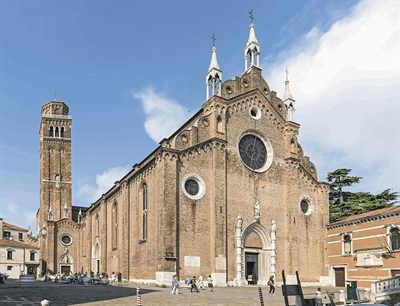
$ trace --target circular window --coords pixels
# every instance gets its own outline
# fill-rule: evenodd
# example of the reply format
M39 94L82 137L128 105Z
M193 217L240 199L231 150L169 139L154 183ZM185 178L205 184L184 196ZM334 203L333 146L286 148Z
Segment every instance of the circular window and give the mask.
M232 88L229 86L226 87L226 92L229 94L233 93L232 92Z
M343 239L346 243L347 242L351 241L351 236L349 234L345 234L343 237Z
M186 135L184 134L182 135L181 136L181 141L184 143L188 142L188 139Z
M63 235L61 238L61 240L62 244L66 245L70 245L72 243L72 239L71 236L67 235Z
M201 124L205 127L208 127L210 124L208 119L207 118L203 118L201 122L203 123Z
M305 195L305 196L303 195L300 199L300 209L303 214L309 216L307 215L311 215L314 211L315 207L312 202L309 196Z
M259 120L261 117L261 111L257 106L253 105L249 108L249 112L250 114L254 119Z
M306 214L308 212L309 208L309 204L306 200L302 200L300 204L301 209L304 214Z
M267 138L263 135L257 131L248 131L242 135L240 139L238 144L238 148L239 154L243 163L250 169L256 172L264 172L271 166L273 158L273 153L271 144Z
M185 176L182 181L182 188L185 195L190 198L194 200L197 200L203 197L205 193L206 189L206 187L204 181L199 175L192 173L186 175Z
M199 185L197 181L193 179L188 179L185 183L185 188L186 192L192 196L196 196L199 192Z

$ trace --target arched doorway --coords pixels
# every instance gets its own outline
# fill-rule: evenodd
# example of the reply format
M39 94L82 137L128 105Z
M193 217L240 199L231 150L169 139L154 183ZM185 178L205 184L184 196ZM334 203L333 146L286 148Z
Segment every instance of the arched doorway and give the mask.
M93 249L92 256L92 264L91 271L93 271L95 273L101 273L100 270L101 251L101 247L99 243L97 241Z
M244 241L244 255L245 263L244 267L245 277L249 285L253 285L257 284L259 276L259 262L258 264L259 258L260 250L262 250L262 244L258 235L254 232L250 232Z
M73 266L73 258L67 254L63 254L59 259L59 271L62 275L64 273L65 276L69 276L71 272L73 272L74 267Z
M276 268L275 263L276 246L275 239L275 220L272 221L272 225L271 236L267 230L257 219L251 223L242 231L241 224L241 216L236 227L237 255L237 281L238 285L249 284L267 285L268 280L270 275L275 275Z

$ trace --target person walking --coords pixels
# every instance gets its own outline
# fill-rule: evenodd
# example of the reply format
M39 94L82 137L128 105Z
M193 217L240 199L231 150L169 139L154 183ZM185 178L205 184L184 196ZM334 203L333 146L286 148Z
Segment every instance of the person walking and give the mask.
M201 289L205 290L206 289L203 283L203 279L202 275L199 275L198 284L198 288Z
M111 278L111 282L112 284L115 283L116 279L116 276L114 272L112 272Z
M209 275L207 279L208 291L215 291L213 285L213 278L212 280L211 275Z
M191 281L189 276L187 276L185 280L185 284L188 289L190 289L190 283Z
M179 295L177 294L179 294L178 290L179 286L179 283L177 275L174 275L172 281L172 290L171 294Z
M196 284L197 283L196 276L192 276L194 277L191 280L191 286L190 290L192 293L194 289L198 294L199 292L199 291Z
M275 291L275 287L274 282L275 284L274 277L275 276L271 275L267 284L269 287L270 285L269 295L274 295Z
M120 286L122 282L122 273L120 272L118 272L117 276L118 286Z

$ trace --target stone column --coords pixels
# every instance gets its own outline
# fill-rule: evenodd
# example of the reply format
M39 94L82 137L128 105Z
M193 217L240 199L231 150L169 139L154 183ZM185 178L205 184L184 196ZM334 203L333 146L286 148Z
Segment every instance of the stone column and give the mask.
M242 218L240 214L239 213L237 218L236 233L236 276L237 286L241 286L243 282L242 277L242 251L243 247L242 242L242 222L243 222Z
M271 274L275 276L276 278L276 222L273 218L272 220L271 235Z

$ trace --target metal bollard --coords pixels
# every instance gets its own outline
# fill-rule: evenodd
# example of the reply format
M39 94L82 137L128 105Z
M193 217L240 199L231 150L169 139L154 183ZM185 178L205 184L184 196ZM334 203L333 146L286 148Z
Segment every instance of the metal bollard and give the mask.
M41 301L41 306L49 306L50 305L50 301L49 301L45 299L46 300Z
M142 305L141 302L140 287L138 287L136 288L137 302L137 306L141 306Z
M260 304L262 306L264 306L263 296L261 287L258 287L259 294Z

